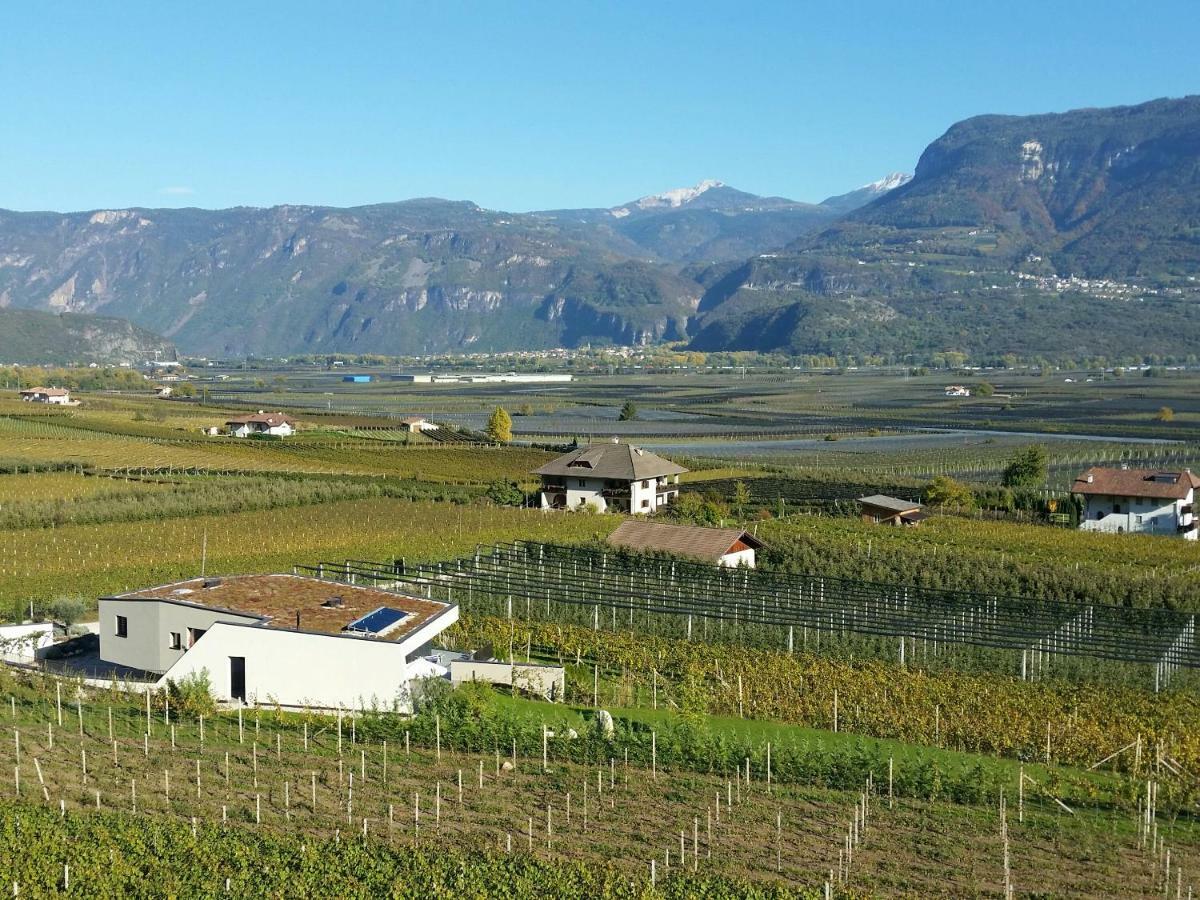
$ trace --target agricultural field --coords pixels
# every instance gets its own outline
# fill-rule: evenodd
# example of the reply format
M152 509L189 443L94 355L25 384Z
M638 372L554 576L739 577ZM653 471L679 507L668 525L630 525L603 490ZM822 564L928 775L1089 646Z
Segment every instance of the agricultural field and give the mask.
M11 616L64 594L83 597L92 603L98 596L194 576L201 568L202 557L209 573L289 572L297 562L312 561L328 556L374 558L443 559L471 552L477 544L514 537L553 536L583 540L612 529L617 522L602 516L555 517L529 510L382 498L333 502L285 509L37 529L0 530L0 600Z
M444 646L565 667L566 703L548 704L486 687L428 687L412 717L380 710L341 716L269 708L217 710L181 685L153 697L149 720L139 695L0 669L0 717L9 720L0 766L12 781L0 803L0 881L29 897L68 892L147 897L147 882L179 895L479 895L592 897L1187 896L1200 864L1200 749L1194 645L1174 644L1168 664L1141 658L1200 608L1197 546L1164 538L1080 533L1046 514L1077 471L1097 463L1200 468L1200 414L1193 376L1057 379L995 374L905 376L902 372L615 375L544 385L344 385L336 375L283 369L208 383L202 402L83 392L79 408L48 411L0 399L0 618L13 622L74 597L90 612L100 596L206 574L302 571L351 559L380 561L398 586L460 604L464 618L441 638ZM675 582L675 564L658 557L632 562L614 578L591 556L621 517L531 510L533 471L568 443L617 435L679 460L706 525L745 525L767 544L758 557L769 596L703 579ZM1087 644L1065 617L1026 647L946 643L943 623L959 636L1000 624L1019 632L1069 603L1127 610L1128 647L1099 659L1055 651ZM953 475L980 498L979 508L942 510L915 529L878 528L858 521L854 498L874 492L923 497L934 475ZM283 410L300 422L296 437L274 441L207 437L201 429L252 409ZM512 562L503 576L472 571L481 556L520 544L564 552L557 575ZM999 486L1004 467L1031 443L1046 448L1046 477L1014 499ZM932 634L874 630L861 611L885 617L920 601L935 611ZM502 447L474 439L497 405L512 412L514 442ZM414 413L465 431L407 436L394 420ZM946 399L944 383L989 380L991 395ZM601 729L598 708L613 713L613 735Z
M518 867L526 878L562 880L570 897L604 884L620 871L630 896L752 895L758 890L854 896L900 892L934 896L986 896L1003 891L1006 880L1024 892L1116 896L1132 890L1147 894L1190 876L1200 845L1189 827L1165 815L1151 823L1154 851L1135 810L1080 809L1068 815L1041 790L1012 788L1006 804L997 793L970 803L948 801L922 774L928 767L913 756L863 757L862 783L828 788L786 764L789 759L820 757L820 748L757 747L749 756L712 768L688 751L684 726L622 720L610 738L588 723L588 710L505 701L474 690L429 699L413 719L375 712L358 718L276 713L269 709L218 714L159 697L147 709L103 691L59 696L48 685L9 681L11 739L0 744L0 754L14 782L0 839L13 848L29 837L49 845L52 835L83 835L83 841L60 841L43 856L9 852L6 878L27 889L103 892L158 866L138 853L139 838L212 857L212 866L183 866L166 881L182 891L211 893L258 877L297 889L318 876L348 878L321 850L331 842L357 861L356 845L383 859L360 874L370 879L396 878L421 856L418 878L444 866L444 853L469 870ZM298 862L250 874L246 852L260 847ZM243 850L220 860L215 847L233 840ZM1159 841L1172 852L1172 869L1156 852Z

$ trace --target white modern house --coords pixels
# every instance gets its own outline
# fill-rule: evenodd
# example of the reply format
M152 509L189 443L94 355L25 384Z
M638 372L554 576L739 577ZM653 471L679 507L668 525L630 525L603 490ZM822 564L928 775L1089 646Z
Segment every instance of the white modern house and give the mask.
M756 550L764 548L764 544L753 535L741 528L718 528L650 522L630 519L624 522L608 536L607 543L612 546L637 552L660 552L686 557L726 567L755 567Z
M103 598L99 600L100 656L104 662L160 675L159 685L205 671L215 697L222 701L295 707L362 709L375 707L411 712L411 681L447 671L422 658L433 638L458 620L458 606L323 579L277 574L194 579Z
M415 433L438 430L439 426L423 417L419 417L414 416L400 419L401 429L409 433Z
M260 410L255 414L232 418L226 422L230 435L237 437L248 437L256 435L270 435L284 437L292 435L295 431L295 422L282 413L268 413Z
M1074 480L1072 492L1082 497L1085 506L1080 526L1083 530L1117 533L1133 532L1176 536L1191 540L1197 540L1197 526L1194 511L1195 490L1200 484L1200 479L1188 470L1172 471L1145 469L1092 467Z
M67 405L71 403L69 390L57 388L36 387L20 390L20 397L21 401L42 403L54 405Z
M649 515L678 498L679 475L689 470L650 452L615 440L609 443L584 446L561 456L534 471L542 480L540 503L542 509L581 509L591 507L600 512L609 511Z

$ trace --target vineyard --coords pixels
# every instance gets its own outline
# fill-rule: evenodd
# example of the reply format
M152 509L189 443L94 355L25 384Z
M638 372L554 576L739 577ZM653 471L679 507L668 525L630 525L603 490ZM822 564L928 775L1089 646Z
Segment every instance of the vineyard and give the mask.
M0 608L10 620L29 608L64 594L81 595L91 603L99 596L195 576L205 555L208 572L230 574L289 570L295 559L318 559L331 554L347 557L442 559L470 552L477 544L528 536L582 540L606 533L617 523L606 516L551 517L536 511L480 505L463 505L379 497L281 509L56 527L0 530Z
M474 895L551 896L853 896L878 892L954 896L999 893L1007 878L1025 890L1059 893L1153 892L1175 878L1190 880L1200 846L1188 826L1165 812L1146 828L1135 810L1080 809L1066 817L1042 783L1049 770L1008 771L983 779L974 802L947 802L937 761L850 749L828 788L808 772L829 750L806 745L726 745L722 763L705 762L684 726L654 730L622 718L611 737L581 711L541 704L509 705L481 690L430 696L416 716L285 714L266 709L214 713L189 707L184 696L160 695L143 708L122 695L8 678L8 728L0 752L9 780L0 829L0 875L23 896L50 893L114 895L150 876L153 893L341 893L336 886L358 880L351 892L388 893L395 884L411 897L456 886ZM1174 854L1172 869L1145 848L1151 836ZM1009 830L1010 870L998 832ZM1007 786L1010 805L996 804Z
M521 541L446 563L397 571L392 565L357 561L338 566L298 567L322 576L329 572L389 585L405 585L432 598L461 603L467 610L598 628L602 620L647 634L722 641L792 651L834 643L842 653L893 658L916 665L999 672L1033 680L1051 677L1140 681L1159 690L1177 677L1191 683L1200 667L1195 615L1164 609L1143 609L972 594L809 575L789 575L766 570L724 569L703 564L576 547Z

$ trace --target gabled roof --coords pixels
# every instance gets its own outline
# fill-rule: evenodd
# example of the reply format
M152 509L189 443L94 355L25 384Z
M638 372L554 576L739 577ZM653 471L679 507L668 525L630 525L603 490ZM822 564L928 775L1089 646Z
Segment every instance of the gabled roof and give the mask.
M281 413L258 413L228 419L226 424L230 425L251 424L264 424L270 427L277 427L284 424L294 425L295 421Z
M760 549L765 545L750 533L738 528L718 529L698 526L678 525L631 520L626 520L606 539L610 545L632 550L666 552L716 563L725 554L732 552L738 541L750 549Z
M19 394L32 394L50 396L69 396L69 391L65 389L38 387L22 389Z
M1192 489L1200 486L1200 479L1188 470L1173 471L1165 470L1092 467L1076 478L1072 486L1072 492L1079 494L1157 498L1162 499L1185 499Z
M888 510L898 513L907 513L922 509L922 504L904 500L884 495L871 495L866 497L859 498L858 502L864 505Z
M533 472L538 475L610 478L631 481L685 473L687 469L648 451L623 443L604 443L590 445L574 450L555 459Z

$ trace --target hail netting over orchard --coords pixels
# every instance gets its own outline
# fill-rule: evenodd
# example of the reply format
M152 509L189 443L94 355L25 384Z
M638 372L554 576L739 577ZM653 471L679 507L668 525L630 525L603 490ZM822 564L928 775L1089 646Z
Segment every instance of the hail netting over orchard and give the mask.
M1055 677L1107 677L1136 665L1158 690L1183 670L1200 670L1195 614L1165 609L1143 609L985 594L760 570L723 568L675 559L524 541L498 544L455 561L417 566L356 560L295 568L329 578L370 583L456 603L470 612L636 631L697 640L734 641L775 649L841 651L863 656L886 655L903 663L1008 672L1029 679Z

